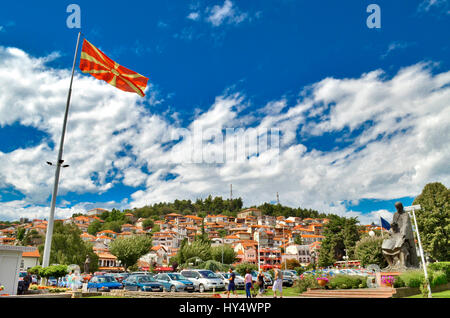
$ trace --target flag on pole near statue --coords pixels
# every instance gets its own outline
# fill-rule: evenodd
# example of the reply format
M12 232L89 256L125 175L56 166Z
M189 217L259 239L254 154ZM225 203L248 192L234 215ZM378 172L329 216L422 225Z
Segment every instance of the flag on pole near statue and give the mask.
M143 76L120 65L111 59L85 39L84 38L80 62L80 69L83 73L87 73L100 80L102 80L123 91L136 93L142 97L145 96L144 92L149 79Z
M390 225L388 221L381 217L380 216L381 222L382 229L383 228L387 230L391 229L390 228Z

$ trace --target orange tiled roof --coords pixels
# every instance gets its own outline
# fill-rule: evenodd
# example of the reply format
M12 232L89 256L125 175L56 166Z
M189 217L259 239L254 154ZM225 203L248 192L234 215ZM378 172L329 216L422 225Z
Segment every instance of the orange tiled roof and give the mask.
M39 250L36 248L34 251L30 252L24 252L22 253L22 257L28 257L35 258L39 258L40 256Z

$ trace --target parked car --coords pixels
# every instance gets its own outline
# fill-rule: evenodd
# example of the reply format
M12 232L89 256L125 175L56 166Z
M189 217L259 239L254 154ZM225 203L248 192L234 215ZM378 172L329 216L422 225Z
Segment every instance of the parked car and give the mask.
M123 288L127 290L138 291L144 291L163 292L163 284L160 283L155 280L152 276L148 275L131 275L126 279L122 281L123 287Z
M195 269L191 269L187 270L181 270L181 274L193 283L195 287L195 289L202 293L206 291L214 290L225 290L225 283L213 272L209 270Z
M272 286L273 284L273 278L270 274L269 272L263 272L265 279L264 277L264 282L266 286Z
M54 277L49 277L48 280L48 285L56 287L57 285L58 287L58 280Z
M142 271L140 272L133 272L128 274L129 276L134 275L153 275L153 273L152 272Z
M264 278L264 283L266 286L270 286L273 285L273 281L270 274L267 273L267 274L263 272ZM258 271L253 271L251 272L253 284L254 283L257 281Z
M68 284L68 275L66 275L66 276L59 279L58 283L58 287L63 287L67 288L69 287Z
M299 279L298 275L294 274L291 271L285 270L283 272L282 270L283 276L287 276L287 277L292 279L294 282Z
M122 289L123 285L117 281L114 277L102 275L103 276L93 276L88 283L87 287L89 290L93 289L97 291L109 291L113 289Z
M245 282L244 278L243 278L236 273L235 274L235 283L236 289L245 289ZM229 283L230 273L217 273L218 276L222 279L224 283L226 288L227 288Z
M181 274L179 273L160 273L155 276L156 281L162 284L166 291L175 292L194 292L195 288L193 283Z

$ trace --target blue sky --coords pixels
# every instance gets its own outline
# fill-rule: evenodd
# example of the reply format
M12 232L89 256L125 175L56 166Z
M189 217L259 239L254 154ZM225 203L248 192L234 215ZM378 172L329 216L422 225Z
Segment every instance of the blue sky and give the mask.
M150 78L146 99L141 99L83 75L77 69L65 157L71 167L63 171L57 214L62 217L90 207L126 208L179 198L194 199L211 195L228 196L229 183L233 183L235 196L242 196L246 206L274 201L278 190L283 204L360 217L366 223L382 215L388 218L396 199L408 205L427 183L437 181L449 184L448 116L438 116L449 111L449 41L445 31L450 29L448 0L386 1L221 1L141 1L125 6L120 1L57 1L25 1L0 4L0 218L15 219L22 216L43 217L47 214L53 179L53 171L42 163L55 160L77 31L66 27L66 7L73 2L80 5L83 35L118 63ZM281 130L280 157L276 166L266 164L262 155L257 162L212 164L203 163L167 162L177 145L168 139L167 133L183 129L192 130L197 124L218 128L276 128ZM368 29L366 7L373 2L381 7L381 29ZM177 147L186 150L183 141Z

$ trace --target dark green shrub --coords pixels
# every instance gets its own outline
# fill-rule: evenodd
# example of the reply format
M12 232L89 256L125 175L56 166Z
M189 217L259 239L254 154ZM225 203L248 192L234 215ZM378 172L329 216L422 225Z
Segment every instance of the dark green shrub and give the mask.
M401 278L399 275L398 278L397 276L394 282L394 288L398 288L405 287L405 283Z
M307 291L308 288L313 289L317 288L321 288L316 279L316 278L310 275L306 275L301 279L297 280L294 284L294 287L299 294L303 293L303 292Z

